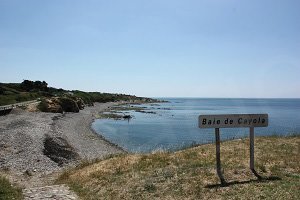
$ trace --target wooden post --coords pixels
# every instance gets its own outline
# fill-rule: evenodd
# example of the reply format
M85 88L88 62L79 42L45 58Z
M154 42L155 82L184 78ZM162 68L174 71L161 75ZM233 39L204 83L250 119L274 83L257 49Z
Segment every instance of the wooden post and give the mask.
M219 128L215 128L216 145L216 159L217 169L217 173L221 182L221 185L226 185L226 182L222 174L221 167L220 152L220 135Z
M250 137L249 135L250 139L250 169L253 170L254 168L254 128L252 127L250 127Z
M254 164L254 127L250 127L250 168L253 173L258 179L262 179L262 177L256 172Z

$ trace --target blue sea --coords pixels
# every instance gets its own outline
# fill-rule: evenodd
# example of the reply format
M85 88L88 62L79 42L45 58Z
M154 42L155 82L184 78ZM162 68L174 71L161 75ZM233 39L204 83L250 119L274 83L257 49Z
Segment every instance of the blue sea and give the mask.
M300 134L300 99L224 99L202 98L164 98L168 103L149 104L139 105L137 106L146 107L147 112L151 111L157 113L143 113L132 111L125 111L125 114L129 114L134 117L129 120L97 119L92 125L92 128L98 133L102 135L109 141L118 145L129 152L149 152L157 150L176 150L191 145L198 144L211 143L215 141L214 129L202 129L198 128L198 116L204 114L248 114L267 113L269 116L269 127L255 128L255 135L258 136ZM221 139L226 140L241 138L248 136L249 132L249 128L224 128L220 129Z

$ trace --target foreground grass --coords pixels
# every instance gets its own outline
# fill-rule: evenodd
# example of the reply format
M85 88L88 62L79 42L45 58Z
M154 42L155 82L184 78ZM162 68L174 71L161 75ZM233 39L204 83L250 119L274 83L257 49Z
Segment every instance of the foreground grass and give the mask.
M231 184L225 188L218 185L219 181L215 171L215 148L214 144L204 145L180 151L173 153L161 152L143 155L139 154L125 155L121 155L100 161L88 164L86 163L76 168L65 172L57 182L68 184L82 199L259 199L300 199L300 155L299 157L300 139L299 135L291 137L260 137L256 139L255 143L256 170L267 179L258 182L249 169L249 155L248 151L249 145L249 140L247 139L223 142L221 145L221 156L225 179Z
M12 200L12 199L16 200L23 199L22 192L22 190L18 188L12 186L9 181L5 178L0 176L0 200Z

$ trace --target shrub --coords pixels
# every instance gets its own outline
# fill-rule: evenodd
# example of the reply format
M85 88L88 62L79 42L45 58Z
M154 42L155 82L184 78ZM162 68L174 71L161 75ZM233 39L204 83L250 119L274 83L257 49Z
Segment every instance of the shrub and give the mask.
M38 106L38 109L43 112L48 112L48 105L45 99L42 99Z
M13 187L10 183L6 178L0 176L0 200L9 200L13 199L17 200L19 199L23 199L22 196L22 192L20 188Z
M79 112L79 108L76 102L73 100L69 98L63 97L64 98L60 98L60 104L63 110L63 111L68 112Z

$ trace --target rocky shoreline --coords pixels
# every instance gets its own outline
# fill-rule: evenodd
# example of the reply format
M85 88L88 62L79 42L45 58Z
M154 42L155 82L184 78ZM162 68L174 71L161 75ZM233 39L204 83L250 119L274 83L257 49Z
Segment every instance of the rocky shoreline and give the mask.
M45 186L52 183L55 178L55 174L57 174L67 167L73 166L84 160L100 159L111 154L116 154L125 153L125 151L116 145L112 144L91 129L91 124L96 118L99 112L103 112L118 103L95 103L94 107L87 107L78 113L67 113L61 114L53 113L29 112L18 109L13 110L9 115L4 116L0 116L0 174L7 176L13 182L24 188Z

